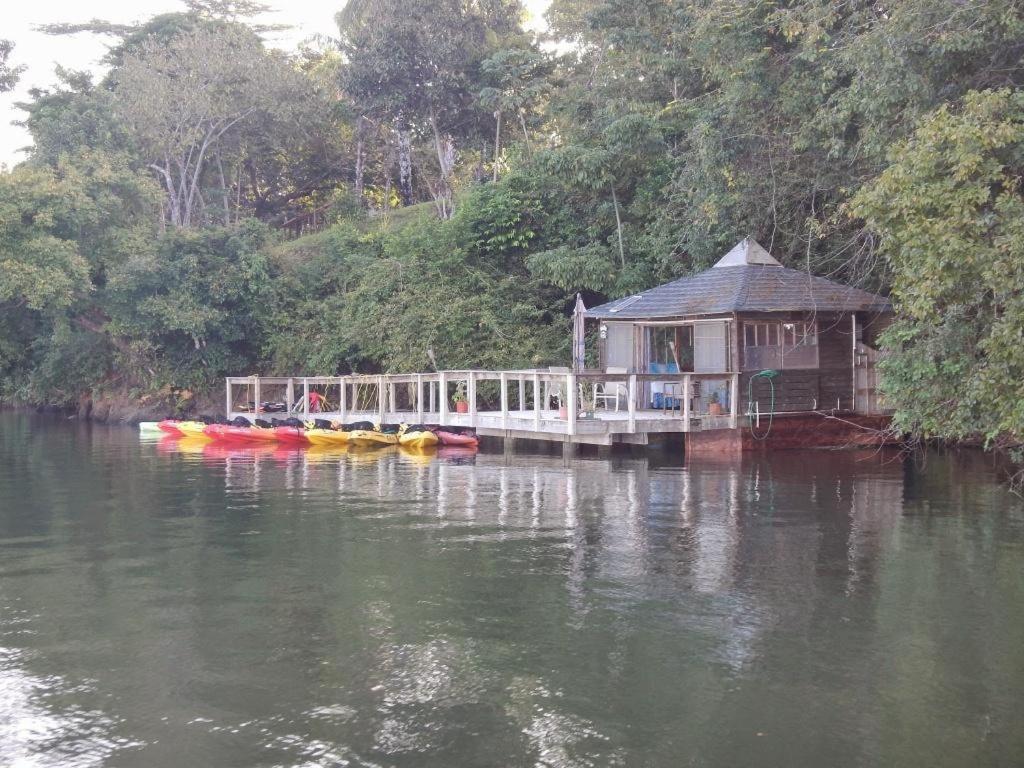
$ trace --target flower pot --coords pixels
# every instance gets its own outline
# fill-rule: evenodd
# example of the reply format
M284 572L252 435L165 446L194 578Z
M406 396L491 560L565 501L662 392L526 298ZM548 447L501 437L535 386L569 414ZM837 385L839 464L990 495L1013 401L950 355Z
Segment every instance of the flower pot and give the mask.
M719 416L723 415L724 411L723 405L720 403L714 402L709 404L708 409L709 415L714 416Z
M469 412L468 402L464 400L460 400L455 403L455 408L457 413L464 414Z
M568 420L568 409L565 405L559 408L558 414L558 418L564 420Z

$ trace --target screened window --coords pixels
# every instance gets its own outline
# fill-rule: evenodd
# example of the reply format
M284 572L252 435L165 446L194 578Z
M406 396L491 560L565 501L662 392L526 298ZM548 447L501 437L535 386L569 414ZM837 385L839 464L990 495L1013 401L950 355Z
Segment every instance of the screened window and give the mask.
M792 322L752 322L744 323L744 370L815 368L818 367L818 350L816 324L812 322L796 321Z
M667 373L693 370L693 328L689 326L657 326L648 328L648 363L650 372L663 372Z

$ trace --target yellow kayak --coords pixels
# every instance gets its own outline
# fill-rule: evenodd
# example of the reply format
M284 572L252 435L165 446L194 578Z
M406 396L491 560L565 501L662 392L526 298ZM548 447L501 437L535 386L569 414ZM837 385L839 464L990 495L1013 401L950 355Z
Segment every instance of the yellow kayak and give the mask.
M207 425L205 423L197 421L183 421L176 424L177 429L186 437L193 438L210 439L204 432Z
M399 438L399 442L403 447L421 449L433 447L437 445L439 441L437 435L430 431L416 431L404 432Z
M305 436L313 446L337 446L347 444L351 433L337 430L316 428L305 430Z
M398 443L399 439L398 435L394 433L385 433L372 430L354 430L348 433L349 442L355 445L361 446L390 445L394 445Z

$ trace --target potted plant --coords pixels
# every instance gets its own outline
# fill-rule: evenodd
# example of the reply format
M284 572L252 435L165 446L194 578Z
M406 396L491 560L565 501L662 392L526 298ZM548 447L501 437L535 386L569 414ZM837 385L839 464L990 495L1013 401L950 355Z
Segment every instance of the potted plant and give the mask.
M466 386L466 381L457 381L455 392L452 399L455 405L456 412L462 414L468 413L469 409Z
M713 392L709 397L708 412L710 416L720 416L725 412L719 396L719 392Z

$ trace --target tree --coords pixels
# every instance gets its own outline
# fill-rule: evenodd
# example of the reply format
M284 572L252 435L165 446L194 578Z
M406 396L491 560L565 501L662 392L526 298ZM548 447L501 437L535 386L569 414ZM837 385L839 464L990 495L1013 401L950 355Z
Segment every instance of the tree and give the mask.
M8 60L13 50L14 45L11 41L0 39L0 93L12 90L17 83L20 74L23 70L23 67L11 65Z
M1005 89L969 93L958 110L945 105L923 119L911 138L896 145L890 154L891 164L878 179L861 189L851 207L880 238L880 248L889 263L898 319L882 340L892 353L883 365L883 392L896 409L897 426L918 436L956 439L976 435L1019 442L1024 439L1024 205L1020 180L1024 171L1024 93Z
M527 115L550 91L551 62L549 58L534 50L526 48L514 48L499 51L483 61L481 67L484 80L490 84L479 92L479 100L484 107L493 110L496 124L495 132L493 180L497 182L500 155L503 116L511 114L518 119L527 151L531 151L531 142L527 122Z
M230 160L239 160L240 139L251 123L261 130L270 126L293 125L289 111L296 103L301 109L309 84L282 56L266 51L255 34L241 27L232 26L215 29L199 28L176 36L163 46L153 39L142 44L114 74L117 107L145 153L150 168L156 173L166 192L164 213L167 222L182 229L213 218L218 207L223 211L223 222L231 221L231 187L239 197L243 181L237 161L234 184L230 184ZM261 195L256 183L251 184L253 194Z
M431 140L438 171L428 182L439 216L446 218L451 215L457 138L475 134L482 114L475 108L475 98L480 89L476 81L478 67L492 44L518 32L518 15L522 12L518 2L466 2L462 0L369 0L338 16L347 65L342 72L342 86L363 114L392 125L396 135L400 190L404 204L412 203L413 193L411 172L413 139L425 136Z

